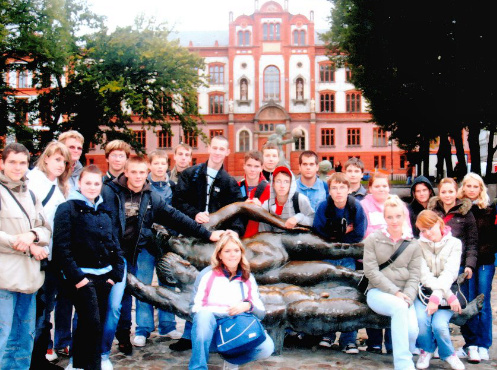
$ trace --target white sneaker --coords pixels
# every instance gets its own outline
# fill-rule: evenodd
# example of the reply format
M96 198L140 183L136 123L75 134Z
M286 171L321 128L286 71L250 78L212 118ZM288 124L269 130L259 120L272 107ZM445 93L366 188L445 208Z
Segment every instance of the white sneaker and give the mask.
M144 347L146 343L146 338L145 336L137 335L139 336L134 336L133 340L133 344L137 347Z
M113 370L113 366L110 360L111 359L101 360L101 370Z
M468 357L467 358L469 363L480 363L481 361L481 359L478 351L478 347L476 346L469 346L467 350Z
M464 370L465 368L464 364L462 363L458 357L454 354L450 356L445 360L445 361L450 365L452 369L457 370Z
M223 370L238 370L239 368L239 366L234 364L232 364L226 361L224 361L223 368Z
M330 341L332 340L328 337L323 337L321 341L320 340L319 345L323 347L327 347L329 348L334 344Z
M176 330L172 330L164 335L164 337L167 337L176 340L180 339L182 336L184 334Z
M52 349L48 349L46 355L45 354L46 359L50 362L52 362L58 359L58 356L56 352Z
M438 359L440 358L439 353L438 347L437 347L434 352L433 357L433 358Z
M478 350L481 360L488 361L490 360L489 356L488 349L483 347L478 347Z
M459 358L467 358L467 354L462 347L458 349L455 353L455 355Z
M416 363L416 368L419 369L426 369L429 367L430 361L434 354L427 352L421 349L419 357Z

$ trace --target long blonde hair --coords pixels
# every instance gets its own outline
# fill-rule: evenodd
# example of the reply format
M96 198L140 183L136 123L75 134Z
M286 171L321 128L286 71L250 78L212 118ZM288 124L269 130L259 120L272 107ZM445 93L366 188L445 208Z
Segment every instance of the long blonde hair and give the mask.
M55 154L59 153L63 156L66 163L64 171L58 178L58 186L66 198L69 191L69 185L68 181L70 176L72 172L71 163L71 155L67 147L63 143L54 141L48 144L36 162L36 167L46 175L48 176L49 172L44 160Z
M220 254L224 247L226 247L229 243L233 243L239 247L241 251L241 259L238 266L242 272L242 279L245 281L249 279L250 275L250 266L245 254L246 252L245 248L242 243L240 239L232 233L226 231L222 236L216 244L215 250L211 257L211 266L213 270L222 268L224 265L220 258Z
M464 192L464 187L465 183L469 180L474 180L478 182L480 187L480 192L476 201L477 206L481 209L485 208L490 204L489 197L487 191L488 190L482 178L476 173L471 172L467 174L463 179L462 184L458 191L457 196L460 199L467 198L467 196Z

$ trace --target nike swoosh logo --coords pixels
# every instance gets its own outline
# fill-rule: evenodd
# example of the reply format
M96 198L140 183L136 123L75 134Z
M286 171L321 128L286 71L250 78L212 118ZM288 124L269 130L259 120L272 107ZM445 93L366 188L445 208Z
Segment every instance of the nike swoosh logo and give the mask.
M226 328L225 332L227 333L237 324L234 324L228 328Z

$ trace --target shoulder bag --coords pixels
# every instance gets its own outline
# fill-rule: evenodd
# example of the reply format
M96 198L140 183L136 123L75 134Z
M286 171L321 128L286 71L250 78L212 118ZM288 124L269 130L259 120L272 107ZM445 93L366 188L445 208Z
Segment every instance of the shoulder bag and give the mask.
M461 290L458 280L457 280L451 285L451 290L458 299L462 310L466 307L468 302L465 296ZM429 303L429 300L432 293L432 289L423 285L420 282L418 290L418 297L423 304L426 305ZM439 306L440 309L450 309L450 305L446 299L442 298L440 301Z

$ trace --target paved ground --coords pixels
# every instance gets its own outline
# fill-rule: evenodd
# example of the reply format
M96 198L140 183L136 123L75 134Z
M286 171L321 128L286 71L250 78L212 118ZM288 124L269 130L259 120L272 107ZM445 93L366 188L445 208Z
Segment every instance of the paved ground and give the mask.
M285 348L280 356L273 356L267 360L249 364L240 368L246 370L274 369L281 370L304 369L323 369L372 370L393 369L392 356L384 354L380 355L371 354L362 349L358 355L347 355L335 350L319 348L314 351L301 349L289 349ZM111 359L116 370L135 369L148 369L152 370L167 369L179 370L187 368L191 352L189 351L179 353L171 351L168 347L173 341L158 337L155 332L147 343L147 347L135 348L133 355L128 357L118 353L117 345L113 348ZM493 294L492 298L493 314L493 333L494 345L490 350L490 356L493 360L482 362L477 365L470 364L463 360L466 365L466 369L475 370L484 370L497 369L497 276L493 282ZM216 354L212 354L209 363L209 370L222 370L222 359ZM459 333L458 327L454 327L452 339L456 349L463 345L462 337ZM430 369L450 369L449 365L440 360L432 360ZM62 359L58 365L67 366L67 359ZM179 320L179 330L183 329L184 320ZM364 330L359 330L359 338L365 335Z

